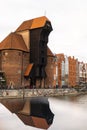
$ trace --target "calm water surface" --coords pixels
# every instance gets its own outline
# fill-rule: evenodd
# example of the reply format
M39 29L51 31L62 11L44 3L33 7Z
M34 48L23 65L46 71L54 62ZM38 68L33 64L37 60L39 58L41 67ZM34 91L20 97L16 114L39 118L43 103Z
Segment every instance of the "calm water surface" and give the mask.
M50 108L54 114L55 114L53 123L50 127L49 130L87 130L87 95L81 95L83 96L67 97L69 96L54 98L49 98ZM0 106L0 130L21 130L19 129L24 130L33 130L37 128L30 127L25 125L24 125L22 121L20 121L16 115L11 113L6 109L2 105L1 103Z
M52 125L49 129L50 130L87 130L87 95L81 95L83 96L71 97L66 96L64 97L60 97L56 99L50 99L51 105L51 109L55 112L55 116L54 121Z

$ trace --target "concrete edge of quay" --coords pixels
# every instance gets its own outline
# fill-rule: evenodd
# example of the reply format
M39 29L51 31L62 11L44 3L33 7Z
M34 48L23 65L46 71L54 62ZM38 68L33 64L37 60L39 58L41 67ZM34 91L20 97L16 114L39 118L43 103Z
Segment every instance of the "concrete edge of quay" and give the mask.
M15 90L17 89L10 90L6 89L8 90L0 90L0 99L11 98L25 98L32 97L43 96L47 97L45 96L49 97L64 96L75 96L83 94L87 94L87 91L81 92L76 91L74 88L70 89L66 88L68 89L23 89Z

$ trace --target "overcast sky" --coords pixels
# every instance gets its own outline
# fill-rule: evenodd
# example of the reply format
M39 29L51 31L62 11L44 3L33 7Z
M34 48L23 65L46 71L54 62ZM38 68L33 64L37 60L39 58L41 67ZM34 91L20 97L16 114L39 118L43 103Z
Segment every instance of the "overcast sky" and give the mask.
M1 41L11 32L15 31L16 29L23 21L31 19L37 17L41 16L46 15L51 22L52 24L53 30L50 35L49 38L49 42L48 44L53 53L63 53L68 56L74 56L80 60L78 61L82 61L87 62L87 0L0 0L0 41Z

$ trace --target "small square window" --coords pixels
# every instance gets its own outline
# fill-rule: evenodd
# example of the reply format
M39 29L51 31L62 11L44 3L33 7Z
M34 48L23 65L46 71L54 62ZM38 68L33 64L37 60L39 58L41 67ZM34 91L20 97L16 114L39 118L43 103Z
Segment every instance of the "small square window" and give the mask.
M42 62L43 64L45 60L43 56L42 58Z

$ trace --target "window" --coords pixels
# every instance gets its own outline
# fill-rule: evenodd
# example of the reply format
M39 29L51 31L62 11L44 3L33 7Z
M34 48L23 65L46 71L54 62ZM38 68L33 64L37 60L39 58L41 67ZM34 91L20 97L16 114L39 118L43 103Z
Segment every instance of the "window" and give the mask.
M21 52L18 52L19 56L21 56Z
M8 55L8 52L3 52L3 55L6 56Z
M42 42L42 47L44 47L44 42Z
M41 50L41 55L44 55L44 50Z
M43 64L45 60L43 56L42 58L42 62Z

